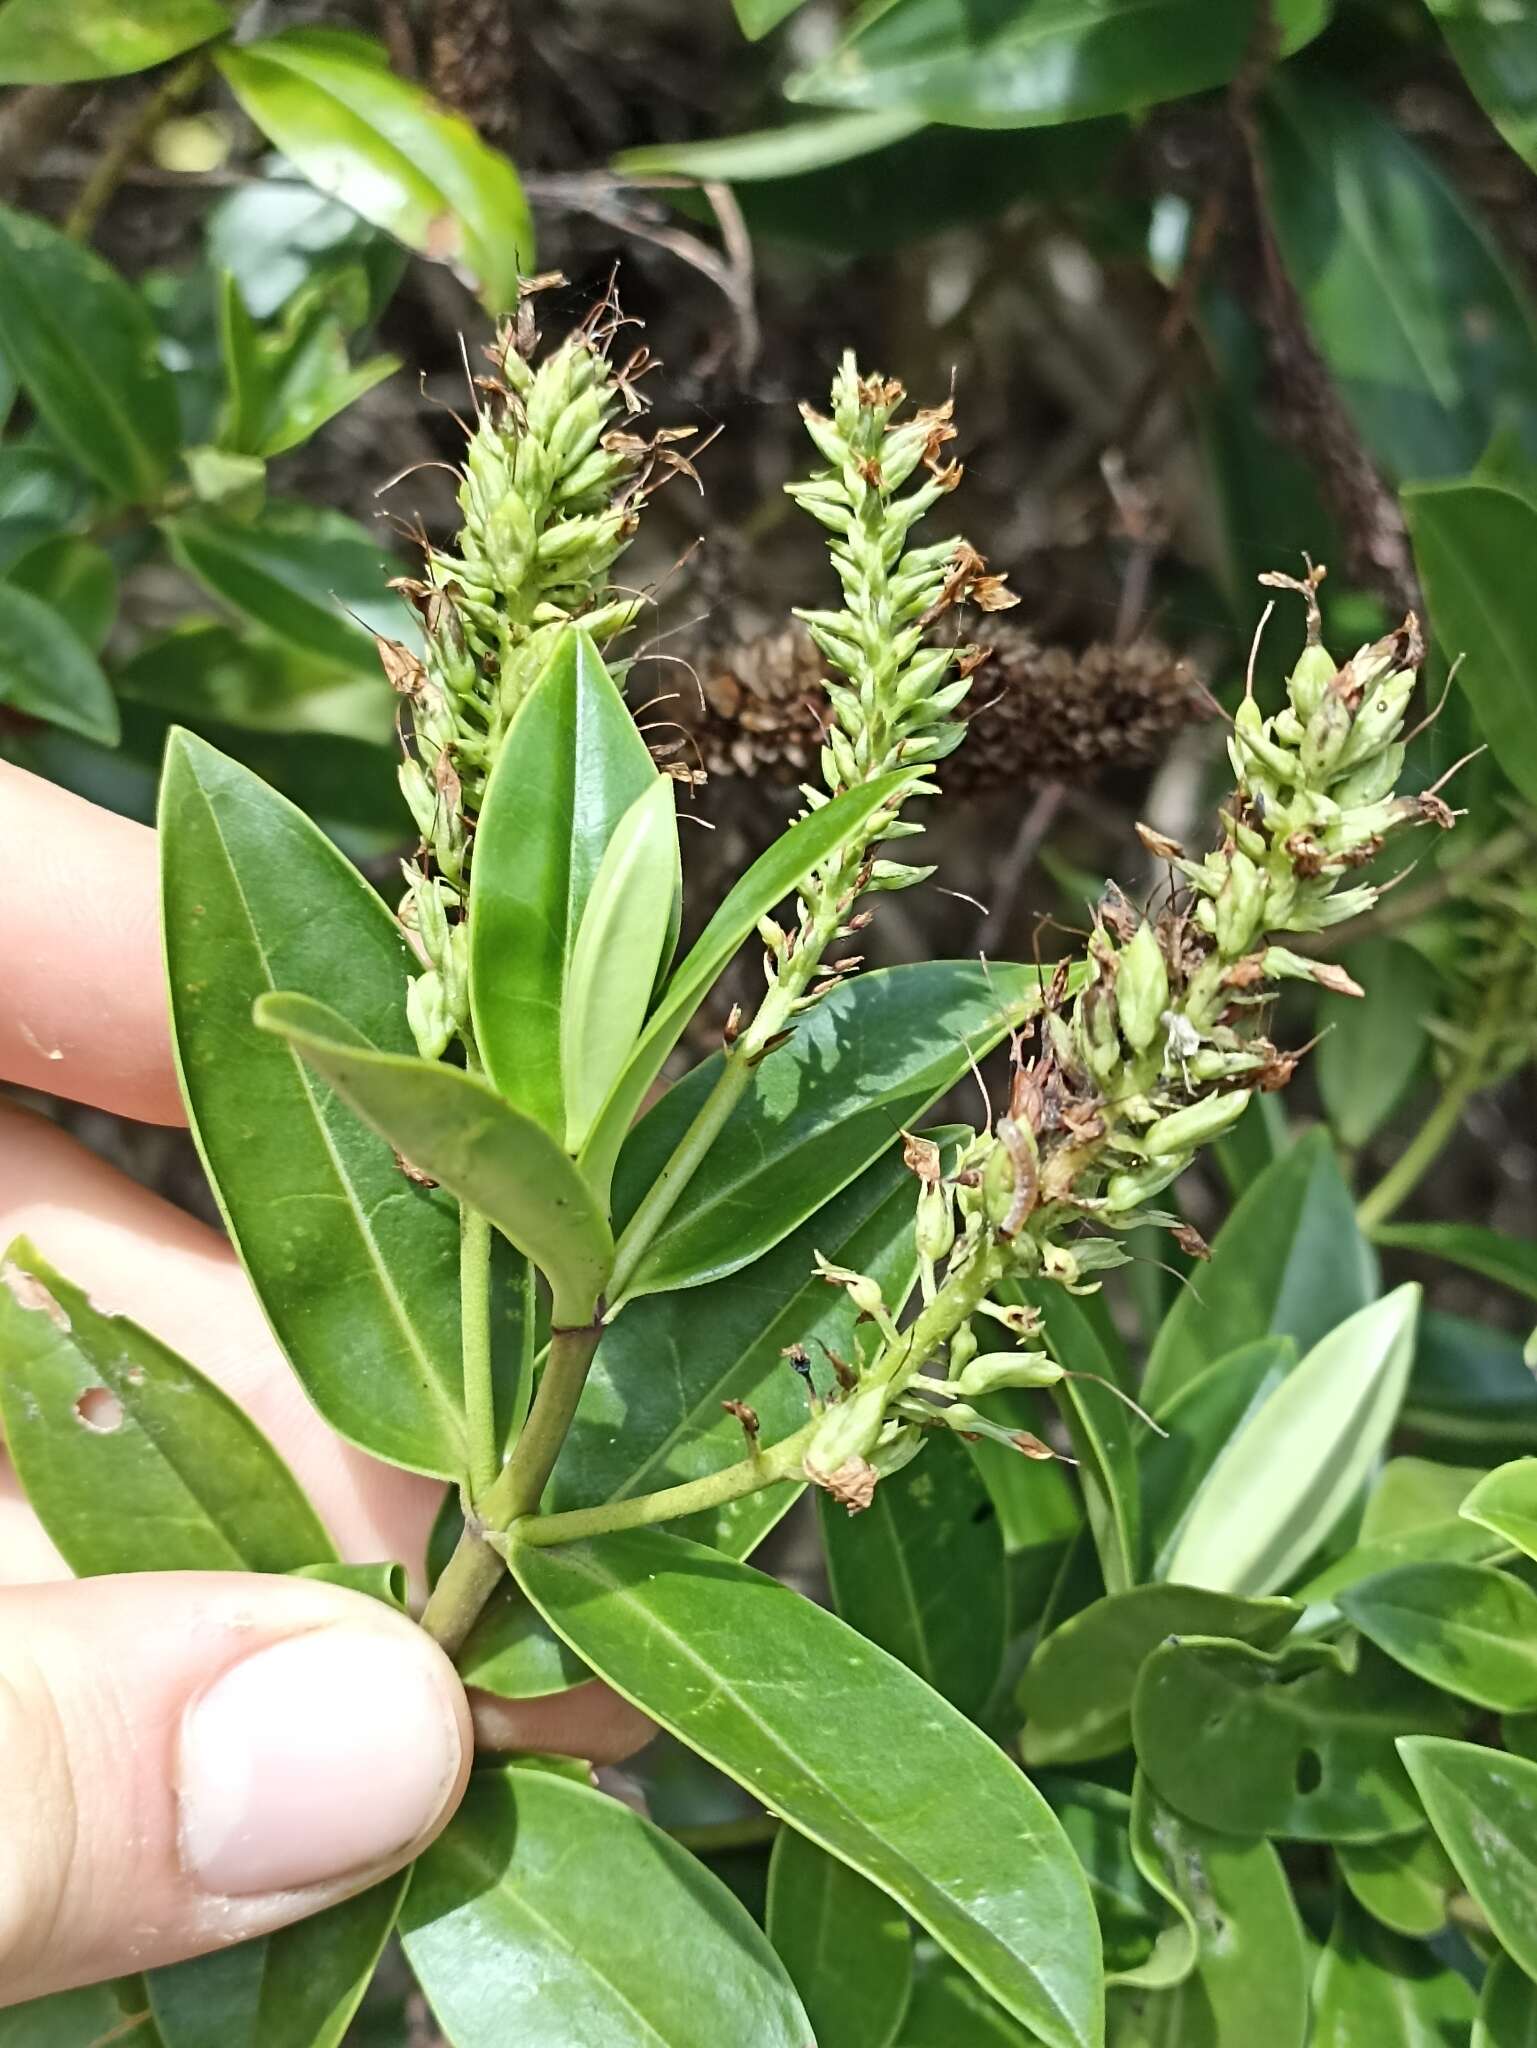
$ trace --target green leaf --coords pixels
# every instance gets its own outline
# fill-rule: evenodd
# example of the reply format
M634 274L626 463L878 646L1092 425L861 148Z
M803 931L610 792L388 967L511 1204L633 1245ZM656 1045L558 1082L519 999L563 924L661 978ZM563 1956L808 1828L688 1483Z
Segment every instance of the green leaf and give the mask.
M148 1973L145 1984L163 2048L207 2048L212 2041L224 2048L338 2048L370 1981L397 1916L406 1887L405 1872L354 1897L271 1935Z
M1465 80L1510 147L1531 164L1537 161L1537 53L1533 40L1533 24L1523 9L1500 10L1487 5L1485 0L1427 0L1431 13L1435 16Z
M1174 1982L1116 1990L1112 2002L1116 2044L1178 2043L1180 2048L1235 2048L1262 2040L1267 2048L1301 2048L1308 2039L1308 1961L1303 1930L1280 1857L1268 1841L1239 1839L1198 1825L1160 1801L1143 1773L1138 1773L1133 1798L1133 1841L1146 1874L1180 1915L1180 1947L1194 1946L1194 1968Z
M882 1481L868 1510L852 1517L823 1493L818 1502L833 1607L843 1620L908 1667L969 1718L980 1719L1000 1675L1004 1656L1008 1594L1001 1529L978 1471L959 1443L935 1442L914 1464Z
M1359 2044L1393 2044L1393 2048L1446 2048L1446 2044L1464 2040L1475 2010L1475 1994L1464 1977L1426 1948L1381 1928L1346 1900L1342 1902L1315 1978L1313 2048L1359 2048Z
M799 1026L790 1042L759 1064L743 1096L624 1287L625 1297L695 1286L723 1277L770 1249L921 1120L929 1108L1039 1002L1036 970L1004 964L931 961L862 974L831 992ZM664 1168L721 1075L718 1054L692 1070L634 1127L619 1158L614 1185L615 1224L623 1226Z
M513 1547L512 1567L525 1589L555 1627L611 1684L795 1826L893 1896L967 1968L981 1985L1053 2048L1089 2048L1101 2039L1101 1975L1092 1902L1076 1858L1042 1798L1000 1750L906 1669L788 1588L711 1550L656 1531L635 1531L553 1548Z
M744 34L752 41L761 39L804 4L804 0L732 0L738 21Z
M260 1028L277 1034L404 1158L454 1195L485 1214L515 1248L533 1261L551 1282L555 1322L588 1322L603 1287L612 1258L612 1238L584 1180L544 1129L509 1106L479 1079L442 1064L378 1050L333 1010L305 995L278 993L259 997L253 1013Z
M331 736L374 745L381 759L377 785L388 793L394 838L400 838L401 800L392 735L393 709L381 700L377 677L339 670L335 664L303 654L288 643L194 613L160 637L144 642L130 659L112 672L118 696L156 707L190 725L217 723L286 739L298 734Z
M605 1327L572 1428L553 1476L550 1505L566 1508L619 1500L706 1475L737 1462L744 1453L740 1425L721 1405L728 1399L746 1402L758 1415L765 1441L773 1442L801 1427L808 1417L807 1388L783 1355L795 1343L807 1349L825 1391L831 1378L822 1347L853 1355L857 1315L844 1289L829 1287L814 1269L814 1252L878 1279L888 1303L904 1303L916 1279L913 1180L898 1156L889 1152L770 1253L724 1280L679 1296L653 1296L633 1303ZM792 1504L796 1489L781 1485L690 1519L686 1533L736 1556L746 1556ZM929 1134L943 1143L951 1134L943 1130Z
M1495 1956L1484 1983L1470 2048L1537 2048L1537 1983L1506 1955Z
M142 1979L132 1978L52 1994L0 2010L0 2048L109 2048L162 2048L143 1994Z
M1278 1599L1250 1600L1182 1585L1145 1585L1107 1596L1074 1615L1049 1634L1030 1660L1016 1697L1027 1718L1020 1746L1031 1767L1088 1761L1115 1754L1132 1743L1131 1706L1137 1678L1147 1657L1167 1638L1178 1635L1229 1637L1271 1649L1286 1636L1302 1611L1292 1602Z
M1333 1529L1369 1476L1392 1431L1408 1380L1419 1301L1419 1288L1408 1285L1350 1317L1314 1347L1221 1453L1197 1492L1167 1565L1170 1580L1249 1594L1265 1594L1287 1584Z
M1532 1558L1537 1558L1537 1458L1525 1458L1500 1467L1483 1478L1466 1496L1459 1511L1464 1518L1488 1529Z
M1537 404L1537 360L1530 312L1483 226L1427 158L1381 111L1326 78L1310 72L1305 79L1273 81L1263 133L1269 211L1284 262L1302 300L1311 334L1368 449L1391 480L1459 475L1473 468L1506 412L1527 413Z
M789 1827L777 1835L769 1867L766 1931L802 1999L817 2040L845 2048L892 2048L908 2005L912 1972L912 1936L906 1916L875 1886Z
M1207 1366L1158 1412L1157 1419L1168 1435L1145 1438L1140 1451L1140 1492L1153 1577L1168 1577L1168 1561L1195 1496L1222 1451L1299 1363L1296 1342L1288 1336L1259 1338Z
M1438 1837L1499 1942L1529 1976L1537 1976L1537 1928L1531 1905L1537 1894L1537 1763L1472 1744L1426 1735L1405 1735L1398 1741L1399 1752Z
M1088 1879L1099 1922L1109 1987L1125 1982L1129 1974L1140 1974L1158 1947L1162 1934L1159 1895L1146 1882L1133 1857L1130 1840L1131 1800L1126 1794L1105 1785L1048 1774L1037 1781L1062 1824Z
M293 1575L342 1586L405 1612L409 1612L409 1575L404 1564L386 1561L368 1564L314 1564L299 1568Z
M1195 1285L1181 1291L1152 1348L1142 1399L1156 1413L1212 1362L1266 1334L1293 1336L1304 1353L1341 1321L1375 1297L1376 1261L1355 1224L1353 1199L1341 1176L1327 1132L1319 1128L1303 1137L1253 1184L1222 1228Z
M1036 2039L996 2004L942 1951L927 1943L919 1945L911 2003L896 2048L993 2048L1033 2048Z
M1430 1683L1499 1712L1537 1710L1537 1593L1516 1578L1484 1566L1447 1561L1429 1561L1400 1567L1347 1588L1336 1595L1339 1608L1353 1624L1396 1661Z
M900 110L814 116L777 128L700 141L654 144L622 152L614 161L615 171L630 176L670 175L736 184L792 177L836 166L918 133L926 124L923 115Z
M1406 1730L1447 1733L1460 1725L1461 1709L1365 1646L1353 1671L1344 1669L1337 1651L1299 1646L1272 1655L1238 1643L1192 1638L1159 1647L1145 1662L1133 1701L1133 1728L1138 1758L1162 1797L1188 1817L1226 1832L1314 1840L1371 1842L1417 1830L1424 1817L1392 1744Z
M1029 127L1133 110L1222 84L1240 68L1253 26L1242 10L1210 7L1199 0L1059 0L1052 6L995 0L891 0L863 11L843 47L812 71L790 81L791 98L854 108L905 107L932 119L980 127ZM1320 32L1329 14L1327 0L1279 0L1275 13L1278 55L1290 54Z
M511 1583L502 1583L487 1603L454 1660L463 1682L503 1698L516 1700L548 1697L591 1679L591 1670L555 1634Z
M795 822L734 884L683 961L673 971L652 1012L649 1023L583 1149L583 1163L595 1186L607 1184L617 1155L644 1100L701 1001L759 921L837 849L859 839L872 816L910 779L900 770L847 791Z
M120 76L149 69L227 31L231 24L227 10L215 0L70 0L62 9L55 0L9 0L0 11L0 85L56 84Z
M415 250L464 274L490 312L511 310L516 304L519 271L533 268L534 240L527 203L515 169L508 160L482 142L466 121L445 111L416 86L388 71L381 47L364 37L336 30L300 27L219 53L218 66L248 116L312 183Z
M1465 657L1456 673L1496 761L1526 798L1537 799L1537 690L1526 653L1537 610L1523 570L1537 541L1537 508L1510 490L1482 481L1466 481L1413 488L1404 494L1404 507L1415 549L1416 566L1426 592L1437 644L1449 662Z
M1339 1611L1333 1602L1342 1589L1397 1567L1427 1559L1477 1563L1501 1553L1502 1540L1460 1518L1461 1503L1481 1474L1478 1468L1444 1466L1411 1457L1388 1461L1367 1500L1357 1542L1294 1591L1295 1597L1310 1604L1301 1628L1307 1633L1331 1626Z
M218 599L294 650L338 670L367 677L377 691L380 669L372 635L378 631L409 641L414 635L401 605L384 587L393 566L385 549L358 524L343 515L285 501L270 501L253 521L238 522L209 513L181 513L160 523L174 560Z
M464 1470L456 1204L444 1193L409 1182L391 1152L281 1044L251 1026L254 999L280 986L337 1003L372 1043L403 1053L413 1045L404 1014L404 985L417 966L384 904L314 826L249 772L186 734L176 734L167 752L160 825L167 960L177 1054L193 1130L234 1244L279 1341L315 1405L342 1435L390 1461L450 1479Z
M116 500L153 504L165 485L181 436L173 381L158 359L156 333L143 302L124 280L95 255L34 216L0 207L0 350L58 446Z
M1140 1486L1137 1458L1140 1435L1147 1429L1133 1409L1112 1390L1128 1378L1104 1304L1074 1297L1058 1286L1042 1285L1026 1291L1042 1316L1049 1350L1066 1371L1094 1376L1065 1382L1054 1392L1079 1464L1086 1513L1107 1591L1117 1593L1137 1583L1142 1575L1143 1545Z
M9 582L0 582L0 704L109 746L119 739L118 712L109 684L93 652L59 612L41 598Z
M9 563L37 543L51 540L85 509L91 498L85 480L73 465L49 449L40 446L0 444L0 563Z
M594 1080L567 1071L564 1059L578 935L606 853L627 813L663 781L590 636L574 628L562 634L554 653L514 717L487 789L477 827L470 901L470 980L477 1044L489 1076L505 1100L559 1139L570 1139L578 1090L590 1122ZM654 980L654 960L638 993L643 1004Z
M1522 1340L1467 1318L1431 1311L1422 1318L1420 1337L1403 1418L1404 1424L1440 1443L1484 1449L1492 1445L1537 1446L1537 1380L1524 1362Z
M1443 1259L1495 1281L1537 1301L1537 1245L1476 1224L1412 1223L1379 1225L1373 1237L1381 1245Z
M345 327L338 311L340 283L357 283L365 302L357 311L366 318L366 285L356 270L337 278L320 278L294 295L274 330L266 332L252 319L233 274L225 273L220 284L220 347L226 383L226 398L219 431L220 448L266 458L282 453L305 441L326 422L399 368L399 358L377 354L354 367L349 361Z
M39 1520L76 1575L157 1570L245 1570L279 1572L334 1558L333 1545L298 1484L264 1436L232 1401L184 1360L125 1317L102 1314L22 1238L10 1245L0 1272L0 1411L7 1451Z
M1328 1007L1328 1032L1318 1050L1316 1069L1318 1084L1336 1136L1344 1147L1364 1146L1398 1106L1422 1066L1429 1042L1424 1020L1437 1012L1441 979L1417 948L1391 938L1366 939L1344 953L1342 963L1366 991L1364 999Z
M606 1795L543 1770L516 1767L476 1773L457 1815L417 1863L401 1921L406 1956L453 2048L507 2048L508 2043L600 2042L607 2048L712 2048L737 2042L763 2048L807 2048L807 2017L767 1940L724 1886L658 1829Z
M1456 1873L1433 1833L1427 1828L1414 1835L1375 1844L1341 1844L1336 1847L1336 1861L1351 1893L1365 1910L1389 1929L1407 1938L1424 1939L1439 1933L1446 1925L1448 1900L1457 1883Z
M117 615L119 587L117 568L108 552L95 543L75 535L59 534L35 543L14 559L4 573L6 581L42 600L67 620L75 635L98 655Z

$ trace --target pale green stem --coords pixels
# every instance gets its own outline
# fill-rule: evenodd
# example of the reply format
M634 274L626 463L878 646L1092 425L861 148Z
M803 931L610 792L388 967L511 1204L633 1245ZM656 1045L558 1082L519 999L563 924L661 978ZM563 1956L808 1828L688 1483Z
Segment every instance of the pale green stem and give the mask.
M727 1054L723 1069L703 1105L618 1239L609 1286L612 1314L624 1303L626 1286L749 1085L752 1071L745 1058L732 1053Z
M1389 1220L1419 1184L1456 1131L1467 1103L1483 1084L1482 1061L1475 1055L1468 1058L1448 1085L1409 1145L1358 1205L1356 1218L1361 1229L1368 1234Z
M466 1203L460 1205L460 1292L463 1383L468 1444L469 1482L471 1500L479 1501L493 1485L499 1463L495 1413L490 1300L492 1243L490 1222L485 1215Z

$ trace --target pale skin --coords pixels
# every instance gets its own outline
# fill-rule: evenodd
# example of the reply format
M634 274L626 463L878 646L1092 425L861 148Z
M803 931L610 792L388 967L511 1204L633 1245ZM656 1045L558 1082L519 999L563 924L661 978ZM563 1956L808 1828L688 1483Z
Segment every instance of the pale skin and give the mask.
M414 1857L447 1821L463 1789L474 1744L554 1750L602 1761L625 1755L646 1738L648 1723L599 1685L519 1706L465 1695L447 1659L414 1625L359 1595L311 1581L186 1573L74 1581L29 1509L0 1450L0 2005L170 1961L277 1927L366 1887ZM348 1560L404 1559L418 1577L441 1486L383 1465L340 1441L310 1406L276 1347L224 1238L112 1169L42 1116L0 1099L0 1248L22 1232L101 1308L126 1314L191 1359L236 1398L285 1455ZM0 900L0 1079L152 1124L184 1122L173 1069L159 951L154 834L0 763L0 825L10 857Z

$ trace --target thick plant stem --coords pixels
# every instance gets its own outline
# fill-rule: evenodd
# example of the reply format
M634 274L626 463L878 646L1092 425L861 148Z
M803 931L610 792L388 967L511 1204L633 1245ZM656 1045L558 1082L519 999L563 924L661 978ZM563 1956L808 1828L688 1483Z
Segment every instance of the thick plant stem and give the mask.
M468 1441L470 1495L478 1502L495 1482L499 1462L495 1420L490 1303L491 1273L491 1225L487 1218L468 1204L460 1205L460 1279L463 1385Z
M421 1616L421 1626L452 1657L461 1647L484 1606L504 1575L505 1562L478 1532L467 1526L450 1560L428 1600Z
M1391 1218L1422 1180L1455 1132L1467 1103L1482 1085L1481 1059L1471 1057L1448 1085L1423 1124L1397 1160L1358 1205L1357 1220L1362 1230L1369 1234Z

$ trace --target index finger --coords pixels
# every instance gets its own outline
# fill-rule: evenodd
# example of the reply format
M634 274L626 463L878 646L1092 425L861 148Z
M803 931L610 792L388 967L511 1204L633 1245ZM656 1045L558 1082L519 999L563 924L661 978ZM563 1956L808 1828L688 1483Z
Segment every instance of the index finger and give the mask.
M174 1069L160 942L155 834L13 766L0 762L0 829L21 873L0 895L0 1078L151 1123L185 1122Z

